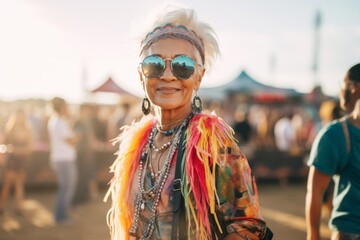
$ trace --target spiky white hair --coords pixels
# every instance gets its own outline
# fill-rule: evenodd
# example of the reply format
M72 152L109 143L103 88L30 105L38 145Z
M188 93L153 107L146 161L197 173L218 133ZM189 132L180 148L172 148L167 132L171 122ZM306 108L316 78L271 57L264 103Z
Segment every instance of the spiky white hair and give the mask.
M192 9L188 8L171 5L167 5L162 8L156 16L155 20L153 21L152 25L148 26L148 32L144 33L141 40L143 40L147 34L157 27L162 26L166 24L178 25L182 25L186 27L186 28L195 32L197 36L201 39L204 45L205 53L205 61L204 65L208 72L210 70L214 62L220 54L218 45L217 36L214 30L208 23L198 20L196 12Z

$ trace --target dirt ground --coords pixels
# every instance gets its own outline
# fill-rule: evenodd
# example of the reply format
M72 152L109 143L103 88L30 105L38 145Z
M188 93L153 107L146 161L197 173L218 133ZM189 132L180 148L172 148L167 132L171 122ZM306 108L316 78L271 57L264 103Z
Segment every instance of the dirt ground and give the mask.
M109 239L109 232L106 223L106 214L109 207L110 203L104 203L101 198L104 196L106 189L101 190L99 198L76 208L72 214L74 221L72 225L54 225L52 219L52 209L55 196L55 189L45 189L28 190L26 197L24 215L18 216L13 210L12 203L9 203L5 212L0 218L0 240L105 240ZM305 183L298 183L280 187L277 183L258 183L260 202L263 216L275 235L274 239L279 240L304 240L306 235L304 213L305 189ZM324 222L324 235L328 236L329 233Z

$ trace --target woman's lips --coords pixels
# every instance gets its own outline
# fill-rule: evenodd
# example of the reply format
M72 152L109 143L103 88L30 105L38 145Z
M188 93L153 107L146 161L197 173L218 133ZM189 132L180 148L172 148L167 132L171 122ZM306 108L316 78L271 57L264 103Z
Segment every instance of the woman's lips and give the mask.
M169 94L174 93L178 91L179 91L179 89L170 87L159 87L161 88L157 88L157 92L158 91L162 93Z

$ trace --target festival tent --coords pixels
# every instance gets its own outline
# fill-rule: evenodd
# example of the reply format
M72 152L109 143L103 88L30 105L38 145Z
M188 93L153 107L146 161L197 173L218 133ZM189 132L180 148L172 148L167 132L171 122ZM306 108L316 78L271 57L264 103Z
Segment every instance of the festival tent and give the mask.
M270 86L259 82L252 78L246 71L242 71L235 79L223 85L217 87L207 88L203 88L199 90L199 95L205 99L210 100L223 100L229 97L236 95L243 95L251 97L259 101L282 101L288 98L295 97L301 97L301 94L295 90L290 88L282 88Z
M127 91L121 87L110 77L106 80L106 81L97 87L90 91L90 93L94 94L99 93L99 94L104 93L102 94L108 93L112 94L112 98L111 96L107 96L101 95L100 98L105 101L110 102L119 101L114 99L115 96L117 100L118 98L120 102L124 102L131 103L136 102L140 99L137 96Z
M92 93L101 92L106 92L113 93L124 94L133 95L125 90L115 83L113 79L110 76L106 81L99 86L94 89L91 91Z

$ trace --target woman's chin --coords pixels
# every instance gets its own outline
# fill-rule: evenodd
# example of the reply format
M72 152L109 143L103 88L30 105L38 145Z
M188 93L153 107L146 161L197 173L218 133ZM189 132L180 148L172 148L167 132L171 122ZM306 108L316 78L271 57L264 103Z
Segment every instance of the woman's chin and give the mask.
M180 110L184 110L187 108L183 105L178 103L172 103L166 102L168 103L163 103L156 106L162 110L169 111L173 110L177 110L182 111Z

